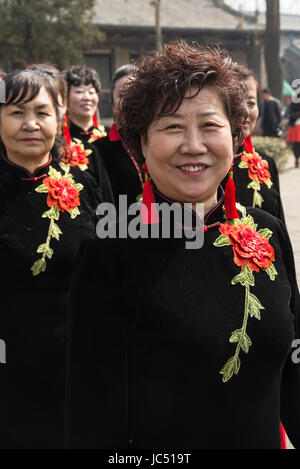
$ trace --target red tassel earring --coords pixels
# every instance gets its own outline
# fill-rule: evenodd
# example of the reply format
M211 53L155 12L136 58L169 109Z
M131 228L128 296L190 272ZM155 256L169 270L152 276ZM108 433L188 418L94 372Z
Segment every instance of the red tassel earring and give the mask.
M96 112L93 117L93 124L96 129L98 129L99 125L96 114Z
M238 219L239 217L236 207L236 191L235 184L233 178L233 161L229 171L227 181L225 187L224 197L225 213L227 220L231 220Z
M254 152L254 150L252 140L251 134L245 139L244 143L245 151L248 153L253 154Z
M143 190L143 194L141 211L142 223L145 224L159 223L159 219L156 204L155 198L146 163L144 163L143 168L145 175L145 180Z
M110 129L109 134L109 140L112 141L119 141L120 139L120 135L116 124L114 123L113 123Z
M65 114L64 119L64 128L63 132L65 141L67 145L71 145L71 137L69 127L68 119L67 114Z

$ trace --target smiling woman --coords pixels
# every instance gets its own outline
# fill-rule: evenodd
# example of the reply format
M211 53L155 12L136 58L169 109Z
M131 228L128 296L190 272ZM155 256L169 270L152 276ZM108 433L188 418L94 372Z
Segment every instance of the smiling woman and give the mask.
M100 189L81 170L77 172L63 163L61 141L57 134L59 126L59 109L57 83L50 75L40 70L26 70L9 74L4 79L6 87L7 101L0 105L0 253L2 273L1 280L1 306L3 310L0 319L1 338L5 341L7 352L5 368L1 368L0 407L0 448L63 448L65 443L64 415L65 393L67 298L72 268L80 243L93 234L95 227L95 207L103 201Z
M200 448L280 448L280 418L296 448L300 443L300 370L291 357L293 339L299 336L299 300L293 256L288 234L280 222L264 211L235 206L231 169L234 152L244 140L243 125L247 116L246 102L247 92L227 51L178 41L141 58L131 81L127 83L119 115L120 132L125 145L145 170L145 182L139 223L149 229L158 225L155 236L127 239L121 233L117 238L88 240L82 248L76 264L70 296L71 305L68 421L70 442L73 448L195 449ZM161 230L165 220L157 205L163 203L167 208L178 207L184 212L193 209L193 223L181 222L177 231L171 227L167 238ZM185 243L185 235L203 229L205 241L201 248L189 249ZM157 217L142 217L146 208L157 209ZM199 227L197 212L199 204L204 208L204 220ZM230 180L223 193L220 183L229 170Z

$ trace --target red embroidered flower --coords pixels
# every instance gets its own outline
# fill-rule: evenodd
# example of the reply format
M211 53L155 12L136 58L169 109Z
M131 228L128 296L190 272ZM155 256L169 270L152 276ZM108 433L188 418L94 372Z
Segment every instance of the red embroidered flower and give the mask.
M47 187L48 191L47 203L49 207L57 206L58 210L62 212L72 210L80 205L79 194L79 190L75 187L72 184L69 180L63 177L56 179L48 177L43 180L43 184Z
M244 224L228 224L227 222L219 226L219 228L222 234L226 236L233 247L235 265L242 266L248 265L251 271L259 272L259 270L269 268L271 264L275 259L274 250L267 239L257 232L250 225Z
M259 183L264 183L270 179L271 175L268 169L269 167L268 162L262 159L260 155L254 152L254 154L243 153L241 160L247 164L248 168L248 175L251 180L257 179Z
M70 166L75 167L75 166L88 165L89 163L88 153L81 144L71 144L73 145L70 147L71 153L70 155L68 151L64 151L64 157L62 158L62 162L70 164Z

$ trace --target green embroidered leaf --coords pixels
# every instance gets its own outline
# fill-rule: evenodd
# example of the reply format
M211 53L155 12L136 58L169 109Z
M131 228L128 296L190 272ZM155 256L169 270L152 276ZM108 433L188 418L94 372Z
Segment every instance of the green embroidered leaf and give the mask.
M216 247L221 247L225 246L230 245L230 243L228 239L225 235L220 235L217 239L213 244Z
M242 218L241 223L242 224L247 224L252 227L252 228L256 230L256 229L258 225L254 223L254 220L252 216L248 215L247 217Z
M71 219L75 219L79 214L80 216L80 212L78 208L78 207L73 208L75 209L70 209L69 212L71 216Z
M239 357L235 356L232 356L226 363L220 372L223 376L222 381L224 383L230 380L233 375L234 374L238 374L240 367L240 361Z
M64 177L69 174L70 169L70 165L68 163L60 162L59 164L60 168L64 171L65 174Z
M276 276L277 274L278 276L278 273L273 263L271 263L270 268L266 268L265 271L269 276L272 281L274 281Z
M74 187L79 191L81 191L84 187L82 184L78 183L73 185L75 186Z
M254 278L252 273L248 265L246 265L243 271L232 279L231 284L234 285L238 283L241 283L242 286L251 285L249 286L254 286Z
M78 165L78 166L82 172L83 171L84 171L88 169L88 165L86 164L81 164L83 165Z
M260 184L258 180L256 179L255 178L252 182L247 185L247 188L259 191L260 189Z
M236 203L236 206L237 210L241 212L242 214L242 218L245 218L246 216L246 208L242 205L240 203Z
M57 180L61 178L62 176L62 175L59 171L55 171L57 170L51 166L49 166L49 176L50 176L55 179Z
M46 186L43 184L39 186L35 189L36 192L41 193L48 193L48 189L47 186Z
M262 204L264 200L260 193L258 191L254 191L253 200L253 207L257 206L261 208L262 206Z
M248 169L248 166L246 162L242 161L241 161L238 166L240 168L244 169Z
M46 261L43 259L39 259L41 260L36 261L32 267L31 268L34 277L35 276L36 276L42 272L44 272L46 269Z
M262 305L259 300L254 294L250 293L249 296L249 301L248 305L249 309L249 313L251 317L255 317L256 319L260 320L261 318L260 310L265 309Z
M49 247L48 247L45 253L46 257L48 257L50 260L52 257L54 252L53 249L52 249Z
M237 329L239 330L235 330L232 334L229 340L230 343L235 343L239 342L240 339L243 333L242 329Z
M57 224L53 223L51 235L54 239L55 238L58 242L60 237L60 236L62 233L62 232Z
M272 236L273 232L267 228L263 229L262 229L258 231L259 234L264 237L268 239Z
M245 332L242 336L240 342L241 349L246 353L248 353L249 349L252 344L252 342L249 336Z
M44 253L46 246L46 244L42 244L38 247L36 252L39 253Z
M55 205L53 208L52 206L50 210L43 213L42 218L46 218L58 220L59 218L59 211L57 207Z
M265 183L267 186L269 190L272 186L273 184L274 183L270 180L272 179L268 179Z

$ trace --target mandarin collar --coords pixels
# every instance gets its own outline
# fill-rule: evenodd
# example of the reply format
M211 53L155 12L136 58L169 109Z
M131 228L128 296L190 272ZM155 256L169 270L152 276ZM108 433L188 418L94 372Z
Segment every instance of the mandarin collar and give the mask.
M217 226L225 221L223 206L224 202L224 191L222 187L223 186L219 186L217 196L218 196L218 200L209 210L204 216L204 220L201 220L199 215L195 211L189 210L192 214L191 221L192 219L192 226L187 226L189 225L182 226L182 229L188 230L197 228L204 225L204 231L206 231L206 228ZM159 203L177 204L181 205L183 207L182 203L171 199L163 194L154 186L155 201Z
M36 168L32 174L25 168L9 160L6 154L1 153L1 160L15 177L24 181L36 181L46 176L47 176L48 168L53 160L52 155L50 154L48 162L43 165Z
M92 126L86 131L85 131L79 126L74 123L70 120L69 121L70 125L69 123L70 132L75 134L84 136L85 135L91 135L94 129L94 126Z

